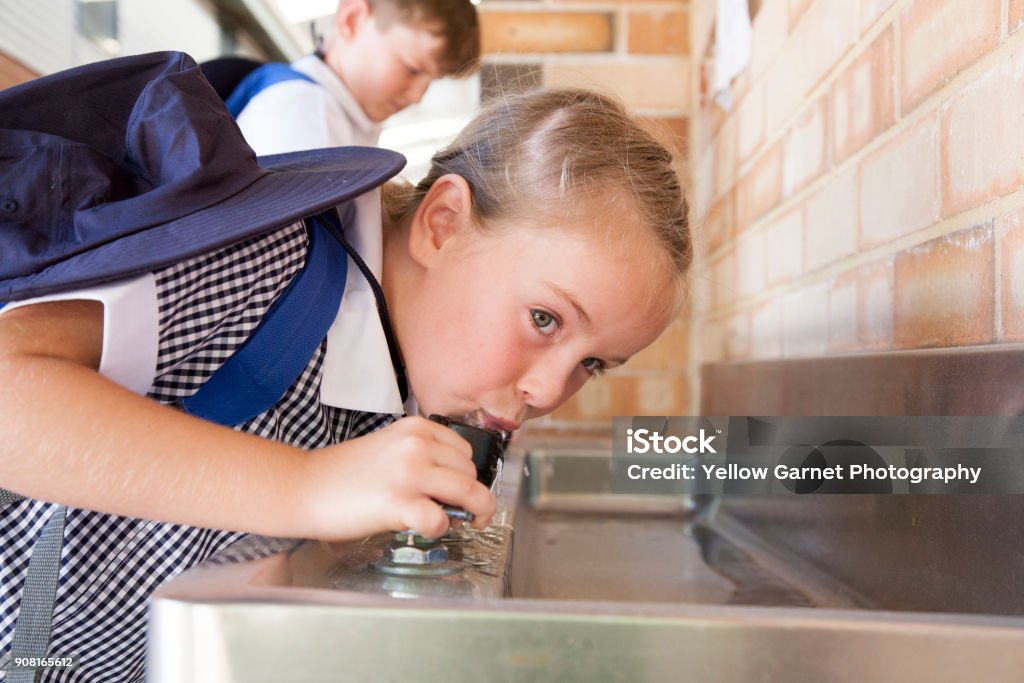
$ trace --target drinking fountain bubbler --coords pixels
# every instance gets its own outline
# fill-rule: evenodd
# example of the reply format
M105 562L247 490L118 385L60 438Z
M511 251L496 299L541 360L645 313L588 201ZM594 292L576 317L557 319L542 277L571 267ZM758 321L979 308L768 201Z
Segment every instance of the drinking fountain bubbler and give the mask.
M451 575L461 571L463 566L450 561L448 548L438 539L425 537L412 530L395 533L393 540L385 547L381 560L370 563L371 568L383 573L404 576L418 576L423 577ZM472 448L472 457L477 473L477 480L490 488L501 470L508 437L506 433L485 429L467 424L442 415L431 415L428 419L448 427L468 441ZM464 521L473 521L473 514L460 508L442 506L449 518Z

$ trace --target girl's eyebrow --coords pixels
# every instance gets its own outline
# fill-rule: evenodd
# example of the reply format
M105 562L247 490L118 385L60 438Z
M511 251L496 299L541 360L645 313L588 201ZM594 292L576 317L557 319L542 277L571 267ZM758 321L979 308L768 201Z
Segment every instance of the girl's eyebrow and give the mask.
M591 331L593 326L591 320L584 309L572 295L553 283L546 281L542 283L551 290L555 294L575 309L578 317L586 330Z
M576 312L585 330L589 332L594 328L591 320L584 309L572 295L553 283L545 281L542 284L549 288L552 292L571 306ZM629 358L614 357L602 359L618 365L625 364Z

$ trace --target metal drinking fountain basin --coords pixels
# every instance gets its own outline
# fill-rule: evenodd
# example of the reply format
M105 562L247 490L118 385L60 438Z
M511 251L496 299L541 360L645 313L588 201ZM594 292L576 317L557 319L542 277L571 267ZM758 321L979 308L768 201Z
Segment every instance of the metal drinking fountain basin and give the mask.
M607 453L589 450L511 452L501 495L505 524L478 540L461 533L450 545L454 559L466 565L460 574L427 578L386 576L368 567L390 537L336 545L309 542L262 559L198 567L159 589L151 611L149 679L156 682L440 680L455 681L660 681L687 679L721 681L1013 680L1024 670L1024 621L1022 617L943 612L941 603L892 610L791 554L780 554L762 543L722 507L715 512L689 502L645 496L630 500L603 491L601 472L607 470ZM750 500L758 514L779 523L790 511L770 500ZM839 505L844 518L835 523L853 525L863 510ZM924 574L920 582L941 582L941 576ZM787 519L793 526L809 525L810 519Z
M262 558L197 566L162 587L152 600L147 679L156 683L256 681L716 681L1018 681L1024 672L1024 495L838 495L699 498L611 494L608 445L537 443L519 445L508 452L495 524L485 535L457 530L446 544L459 573L427 577L393 576L370 568L392 537L384 535L356 543L285 546L254 538L235 554ZM813 405L839 415L843 408L786 382L815 375L815 385L847 388L861 382L856 402L870 389L883 408L857 403L844 414L1019 414L1024 403L1024 354L1018 350L944 358L902 354L893 362L912 371L905 379L879 354L863 361L878 366L877 382L852 358L830 366L848 374L848 381L829 384L828 369L781 363L705 369L704 386L728 391L705 399L705 415L814 414ZM950 401L950 391L962 402L933 406L888 401ZM967 362L952 378L933 369ZM947 393L928 392L929 383Z

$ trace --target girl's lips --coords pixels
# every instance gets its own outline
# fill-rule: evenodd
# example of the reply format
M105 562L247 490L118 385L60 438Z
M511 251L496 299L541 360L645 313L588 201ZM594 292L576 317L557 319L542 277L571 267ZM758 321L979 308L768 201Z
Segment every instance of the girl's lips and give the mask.
M511 432L518 428L519 426L516 422L505 420L495 417L481 410L485 429L496 431L502 431Z
M484 410L478 409L466 415L464 420L469 424L487 430L509 432L513 431L519 427L518 423L514 421L501 419L490 414Z

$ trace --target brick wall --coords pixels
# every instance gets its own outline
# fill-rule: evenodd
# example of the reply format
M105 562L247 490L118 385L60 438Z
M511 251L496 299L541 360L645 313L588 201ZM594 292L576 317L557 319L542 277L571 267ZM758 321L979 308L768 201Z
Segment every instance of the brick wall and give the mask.
M582 86L616 94L639 117L680 154L680 171L684 176L688 169L683 155L692 99L690 44L690 2L676 0L485 0L480 6L484 63L482 71L484 96L541 84ZM685 313L656 343L609 376L590 381L578 395L552 415L533 424L532 431L608 431L611 416L641 414L686 414L692 411L694 388L689 369L690 324Z
M708 361L810 356L855 352L1024 341L1024 12L1024 0L764 0L754 19L752 61L734 84L734 106L723 112L701 88L701 78L713 65L714 0L693 0L691 7L693 61L690 151L693 215L700 237L690 318L692 367Z
M26 67L18 61L0 52L0 89L2 89L28 81L40 75Z

